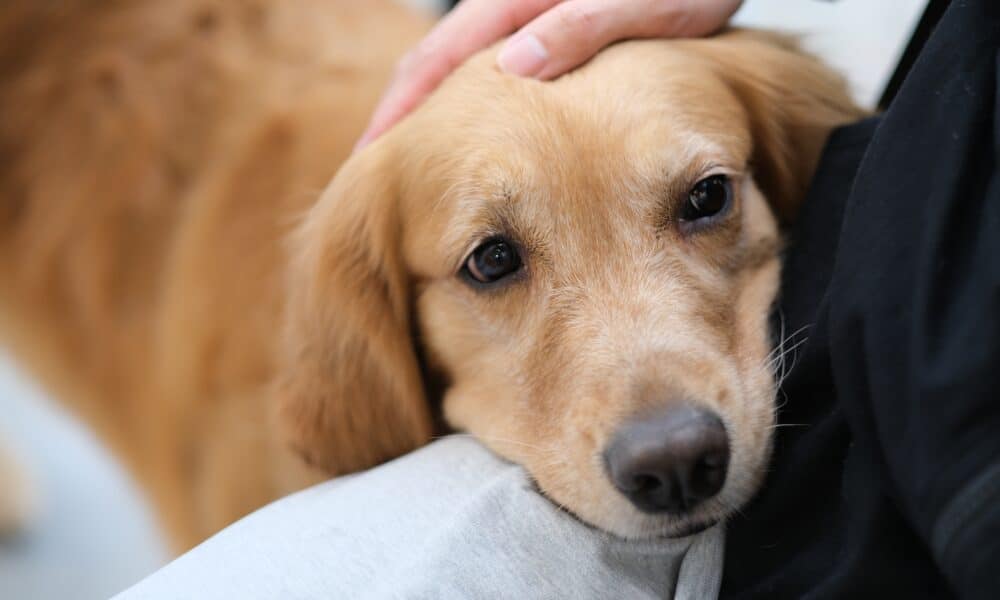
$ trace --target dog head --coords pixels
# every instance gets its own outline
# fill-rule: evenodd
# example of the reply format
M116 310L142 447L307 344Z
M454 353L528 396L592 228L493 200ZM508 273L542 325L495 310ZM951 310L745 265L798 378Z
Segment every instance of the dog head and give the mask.
M724 518L745 502L758 486L769 457L776 382L770 363L769 313L778 289L780 222L792 219L830 129L859 116L837 76L778 37L731 31L706 40L627 42L610 47L584 67L546 84L503 75L494 66L495 49L476 57L456 72L419 110L345 165L308 216L293 242L287 338L281 386L280 412L291 439L310 460L336 473L370 466L425 443L433 432L417 351L449 381L443 398L445 419L526 468L547 496L591 524L624 537L682 535Z

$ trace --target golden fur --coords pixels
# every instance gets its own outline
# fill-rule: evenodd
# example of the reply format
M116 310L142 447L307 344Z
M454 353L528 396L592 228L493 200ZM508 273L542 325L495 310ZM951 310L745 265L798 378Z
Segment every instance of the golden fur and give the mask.
M753 494L766 464L775 404L767 317L778 287L779 219L791 220L829 129L858 115L838 78L780 38L734 31L709 40L632 42L615 45L577 71L548 84L500 75L491 48L462 67L419 110L367 149L347 158L397 57L426 31L429 22L387 2L319 0L148 1L35 3L23 0L0 7L0 309L0 330L17 357L98 431L148 492L179 548L188 546L263 503L332 473L344 473L377 464L427 442L436 431L433 380L444 382L444 417L528 469L545 493L586 521L626 537L676 533L691 523L722 518ZM608 482L597 457L617 423L648 406L694 399L721 415L731 438L732 462L723 492L685 518L639 514ZM455 276L475 242L502 231L526 249L523 277L494 291L475 290ZM709 172L728 173L737 185L737 202L723 224L692 236L677 229L677 199ZM288 443L323 471L305 466Z

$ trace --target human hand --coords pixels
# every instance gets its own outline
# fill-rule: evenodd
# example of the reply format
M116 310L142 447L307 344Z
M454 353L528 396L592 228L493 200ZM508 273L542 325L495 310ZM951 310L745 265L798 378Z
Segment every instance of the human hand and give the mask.
M409 113L455 69L474 53L513 33L498 55L498 67L508 73L545 80L554 78L587 61L603 48L617 41L630 38L689 37L706 35L722 27L741 4L741 0L465 0L450 13L410 52L399 62L396 74L375 111L356 149L365 146Z

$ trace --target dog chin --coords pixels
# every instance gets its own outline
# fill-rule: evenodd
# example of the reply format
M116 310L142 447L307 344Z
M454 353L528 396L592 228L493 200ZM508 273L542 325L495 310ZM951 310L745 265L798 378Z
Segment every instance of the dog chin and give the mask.
M697 521L680 526L677 530L662 537L675 538L680 538L687 537L698 534L716 525L719 521L711 520L704 521Z
M673 518L665 517L665 522L660 526L652 526L619 528L611 529L584 522L588 525L620 539L632 541L652 541L664 539L680 539L696 535L718 524L720 520L714 519L703 519Z
M632 520L627 524L620 523L612 524L608 523L598 524L584 518L569 508L559 504L561 511L588 527L623 540L634 541L650 541L660 539L680 539L698 534L718 524L721 520L703 516L699 518L679 517L654 517L645 515L636 521Z
M607 531L612 535L626 540L647 541L662 539L679 539L689 537L700 533L718 524L720 520L703 518L699 519L679 518L674 518L660 526L644 527L627 530Z

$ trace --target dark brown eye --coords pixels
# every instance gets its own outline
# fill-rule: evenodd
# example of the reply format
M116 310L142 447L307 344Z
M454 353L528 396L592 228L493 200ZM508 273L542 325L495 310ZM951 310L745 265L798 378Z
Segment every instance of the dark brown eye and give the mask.
M521 266L521 260L519 254L512 244L501 238L493 238L483 243L474 250L466 261L463 270L467 272L468 276L480 283L487 284L495 282L517 271Z
M724 211L730 205L732 198L732 192L729 178L724 175L713 175L698 182L690 191L681 212L680 219L687 222L693 222L712 217Z

